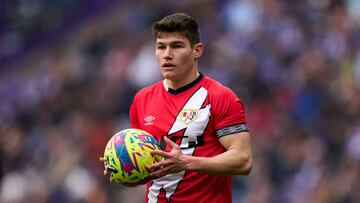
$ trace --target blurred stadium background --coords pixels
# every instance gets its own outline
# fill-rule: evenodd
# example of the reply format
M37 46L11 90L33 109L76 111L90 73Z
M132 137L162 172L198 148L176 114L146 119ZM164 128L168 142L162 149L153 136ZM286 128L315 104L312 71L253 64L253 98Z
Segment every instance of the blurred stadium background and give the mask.
M143 188L127 188L109 183L102 175L102 166L98 161L110 136L117 131L129 127L128 110L134 93L140 88L160 79L158 68L154 58L154 40L150 30L151 22L173 12L187 12L198 19L206 49L200 63L202 72L215 78L232 88L246 104L247 116L253 139L254 167L249 177L233 177L234 186L233 197L235 203L360 203L360 171L360 0L199 0L195 1L185 0L173 1L151 0L147 1L115 0L1 0L0 8L0 203L100 203L115 202L134 203L144 201Z

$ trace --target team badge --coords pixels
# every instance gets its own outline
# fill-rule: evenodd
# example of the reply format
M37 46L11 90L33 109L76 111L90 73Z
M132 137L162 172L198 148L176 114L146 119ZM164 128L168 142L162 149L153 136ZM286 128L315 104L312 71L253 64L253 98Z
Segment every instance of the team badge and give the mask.
M187 125L188 125L192 122L197 119L199 112L199 110L197 109L183 109L179 114L179 119Z

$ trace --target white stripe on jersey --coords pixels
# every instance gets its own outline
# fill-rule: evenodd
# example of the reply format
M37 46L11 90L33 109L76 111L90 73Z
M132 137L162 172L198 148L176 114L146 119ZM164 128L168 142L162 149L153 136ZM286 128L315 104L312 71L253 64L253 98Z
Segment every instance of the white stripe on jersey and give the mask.
M187 102L183 108L184 109L200 109L207 96L208 92L205 88L202 87L194 93L194 94ZM168 134L170 135L172 134L188 127L189 126L185 123L180 119L179 120L179 115L178 115L176 120L169 132ZM180 110L179 114L181 112Z
M181 120L178 115L172 127L169 132L169 136L170 135L181 130L186 129L183 136L184 136L180 145L182 152L187 155L192 155L196 147L189 148L189 141L197 142L197 136L201 136L208 124L210 116L210 104L205 107L204 109L200 109L202 105L206 99L208 92L205 88L202 87L197 90L187 102L182 109L195 109L199 110L199 114L197 118L192 122L188 125ZM152 185L149 189L148 198L149 199L148 203L156 203L161 187L166 191L166 195L167 201L175 191L180 181L183 177L186 171L182 171L175 174L170 174L161 178L154 180Z
M181 172L174 174L170 174L168 175L153 181L153 185L149 188L148 199L148 203L155 203L157 202L157 198L160 192L160 189L163 188L166 192L166 198L169 200L170 197L175 191L179 182L184 175L185 173L185 171L181 171Z

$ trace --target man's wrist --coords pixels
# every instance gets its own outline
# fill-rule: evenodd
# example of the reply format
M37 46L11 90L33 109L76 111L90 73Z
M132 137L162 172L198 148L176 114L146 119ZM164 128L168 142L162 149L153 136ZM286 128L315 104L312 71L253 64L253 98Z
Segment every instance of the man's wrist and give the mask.
M185 160L186 162L185 166L185 170L196 171L200 169L199 158L199 157L190 156L186 156Z

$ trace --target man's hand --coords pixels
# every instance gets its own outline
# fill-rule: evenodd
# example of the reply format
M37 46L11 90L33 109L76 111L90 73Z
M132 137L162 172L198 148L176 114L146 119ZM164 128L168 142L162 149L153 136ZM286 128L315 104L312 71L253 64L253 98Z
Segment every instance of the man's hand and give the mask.
M99 161L104 164L105 168L103 173L105 177L106 175L108 178L113 170L111 168L107 167L109 165L105 163L107 162L107 161L105 157L101 157L100 156Z
M150 176L151 178L156 179L172 173L177 173L181 171L186 170L187 163L186 159L187 157L188 156L183 154L179 146L168 138L164 136L164 142L165 140L166 144L170 146L171 150L170 152L167 152L159 150L153 150L151 153L154 155L159 155L165 158L163 159L165 160L152 164L147 168L151 171Z

